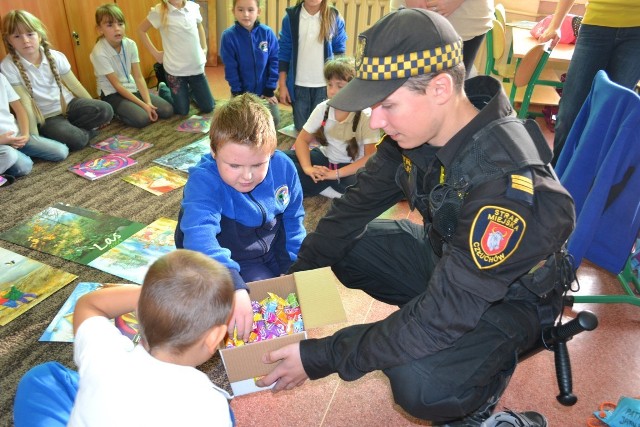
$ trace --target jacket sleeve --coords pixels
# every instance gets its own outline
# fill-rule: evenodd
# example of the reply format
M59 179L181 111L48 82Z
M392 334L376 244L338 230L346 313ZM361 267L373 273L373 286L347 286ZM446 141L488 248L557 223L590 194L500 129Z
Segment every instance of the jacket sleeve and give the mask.
M283 214L283 220L286 237L287 261L286 266L283 265L281 271L286 272L296 259L302 242L306 235L306 230L304 226L304 218L305 214L303 206L303 193L302 189L295 166L289 158L283 155L286 164L285 168L290 194L290 198L289 203Z
M334 55L341 55L346 52L346 48L347 34L345 28L345 22L341 15L338 13L336 14L335 31L331 40L332 46L332 51Z
M551 203L540 203L536 209L501 196L507 184L493 181L480 186L467 196L453 240L445 250L424 292L384 320L370 324L347 327L327 338L301 341L300 352L304 368L310 378L315 379L336 372L345 380L357 379L368 372L388 368L426 357L451 346L464 334L474 328L483 314L491 304L504 298L510 285L542 260L559 249L572 229L573 216L566 201L558 200ZM517 213L526 225L518 245L504 261L486 269L479 269L472 258L472 243L470 238L478 214L486 208L495 206Z
M274 32L269 27L268 32L270 38L269 43L269 55L266 69L265 88L263 95L269 97L274 96L274 92L278 85L279 73L279 42Z
M395 183L395 174L397 169L401 164L402 158L394 143L387 140L379 145L378 150L367 162L365 168L358 172L356 184L348 189L344 196L334 200L332 206L325 217L321 219L315 231L311 233L306 237L298 254L298 261L291 267L291 272L313 269L332 265L342 258L350 249L364 231L368 223L399 201L403 197L400 189Z
M221 45L220 54L224 65L225 77L229 85L233 95L237 95L243 93L242 83L240 78L239 59L238 55L239 51L237 44L237 41L233 36L231 29L226 29L221 36Z
M221 230L220 224L222 209L221 201L231 202L225 197L223 188L216 183L215 179L204 171L192 169L185 187L182 204L183 214L180 224L181 229L184 234L184 248L200 252L212 258L226 266L230 271L236 289L248 289L239 273L241 267L232 259L230 250L221 246L216 238Z
M284 15L282 23L282 27L279 34L279 47L278 58L279 62L278 66L279 72L288 72L289 64L292 59L292 54L293 44L291 36L290 18L288 13Z

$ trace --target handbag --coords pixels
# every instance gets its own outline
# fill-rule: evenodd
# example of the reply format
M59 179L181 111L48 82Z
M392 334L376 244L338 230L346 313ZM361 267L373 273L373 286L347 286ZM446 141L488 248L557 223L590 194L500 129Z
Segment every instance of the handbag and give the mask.
M568 14L563 20L560 30L560 38L559 43L564 44L575 44L582 20L582 16ZM549 15L537 23L530 31L532 36L537 39L546 31L552 19L553 15Z

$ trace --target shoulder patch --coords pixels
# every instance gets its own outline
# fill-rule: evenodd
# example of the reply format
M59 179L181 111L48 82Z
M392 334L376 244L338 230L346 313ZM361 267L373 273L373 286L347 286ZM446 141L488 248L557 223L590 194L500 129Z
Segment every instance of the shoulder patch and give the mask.
M290 195L288 186L286 184L281 186L276 190L275 195L276 203L285 208L287 207L290 201Z
M522 239L526 228L526 223L520 215L508 209L497 206L484 206L477 214L472 224L469 239L471 257L479 269L488 269L499 265L505 261L514 253Z
M533 176L530 169L526 168L509 175L509 180L506 192L506 197L510 199L520 201L530 206L533 206L534 187L533 189Z

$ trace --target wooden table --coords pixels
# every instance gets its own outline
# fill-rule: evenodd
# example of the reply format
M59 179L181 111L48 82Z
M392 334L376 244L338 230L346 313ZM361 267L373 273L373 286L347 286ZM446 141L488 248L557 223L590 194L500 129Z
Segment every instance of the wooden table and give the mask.
M512 26L512 37L513 57L518 58L523 58L530 49L538 43L536 39L532 37L529 30ZM571 44L562 44L558 43L552 52L549 58L549 62L559 63L561 64L568 65L572 57L575 45Z

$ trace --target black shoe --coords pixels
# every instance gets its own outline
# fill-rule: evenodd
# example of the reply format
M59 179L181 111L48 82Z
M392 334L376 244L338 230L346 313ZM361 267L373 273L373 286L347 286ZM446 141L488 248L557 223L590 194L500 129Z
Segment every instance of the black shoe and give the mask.
M2 179L0 179L0 186L7 186L15 182L15 177L11 175L5 174L0 174L0 177L2 177Z
M482 427L547 427L548 423L545 417L540 413L533 411L528 411L517 413L510 410L505 410L504 412L500 412L493 415L481 424Z
M472 413L460 419L451 421L443 425L443 427L478 427L482 426L484 421L491 417L492 414L507 386L511 377L511 373L507 374L501 375L496 387L496 390L487 401Z

